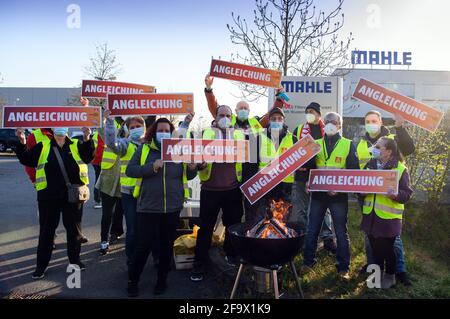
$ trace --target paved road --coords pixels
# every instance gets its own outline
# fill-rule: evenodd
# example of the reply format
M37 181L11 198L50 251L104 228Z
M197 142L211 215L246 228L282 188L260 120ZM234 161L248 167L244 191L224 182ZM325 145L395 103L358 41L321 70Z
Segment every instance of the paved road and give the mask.
M98 252L101 214L101 210L94 210L90 201L85 206L83 224L83 232L89 239L89 243L82 246L82 260L87 266L87 270L81 273L81 289L69 289L66 285L67 275L66 270L68 263L66 252L65 231L61 222L57 232L56 247L48 270L45 279L38 281L33 281L30 276L34 270L38 233L38 224L36 194L25 173L23 168L14 156L0 155L0 293L0 297L13 293L24 295L36 294L59 298L126 298L125 290L127 281L127 268L125 263L124 244L123 240L116 245L112 246L112 252L105 256L100 256ZM171 271L168 282L169 288L163 298L222 298L229 290L224 288L220 273L211 274L204 282L197 284L189 281L189 271ZM155 270L149 262L143 274L140 285L142 298L153 298L152 289L156 276ZM94 180L92 167L90 167L90 179Z

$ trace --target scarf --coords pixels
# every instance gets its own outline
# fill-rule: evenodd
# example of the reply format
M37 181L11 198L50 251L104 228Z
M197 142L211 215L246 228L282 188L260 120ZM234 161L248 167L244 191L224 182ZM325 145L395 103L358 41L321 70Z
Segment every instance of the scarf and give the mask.
M303 126L302 131L300 137L300 139L306 136L311 133L311 131L309 123L305 123ZM321 133L323 138L324 134L325 136L324 129L324 123L322 119L320 119L318 124L320 127Z

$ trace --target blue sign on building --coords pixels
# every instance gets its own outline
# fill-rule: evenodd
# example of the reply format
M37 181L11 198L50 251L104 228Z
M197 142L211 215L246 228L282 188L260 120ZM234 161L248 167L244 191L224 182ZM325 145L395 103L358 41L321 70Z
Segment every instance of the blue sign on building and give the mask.
M281 81L281 85L283 86L286 93L332 93L332 82L328 81L322 82L324 81Z
M412 56L411 58L412 52L381 51L368 51L354 50L351 54L351 63L354 65L360 64L373 65L401 65L410 66L411 64Z

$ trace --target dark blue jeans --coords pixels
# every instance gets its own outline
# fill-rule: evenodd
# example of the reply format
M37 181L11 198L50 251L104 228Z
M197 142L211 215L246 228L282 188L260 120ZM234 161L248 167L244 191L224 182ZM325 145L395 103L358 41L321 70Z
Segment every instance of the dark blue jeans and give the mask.
M348 201L338 202L333 202L326 200L320 200L312 199L310 205L309 221L305 240L304 261L304 265L311 267L315 262L315 258L317 247L318 238L324 219L327 208L330 211L335 231L337 243L337 265L338 271L348 271L350 263L350 255L349 238L347 228Z
M137 200L131 194L121 193L122 205L125 217L126 225L126 242L125 249L127 257L131 260L134 253L136 245L136 230L137 214L136 210L137 204Z

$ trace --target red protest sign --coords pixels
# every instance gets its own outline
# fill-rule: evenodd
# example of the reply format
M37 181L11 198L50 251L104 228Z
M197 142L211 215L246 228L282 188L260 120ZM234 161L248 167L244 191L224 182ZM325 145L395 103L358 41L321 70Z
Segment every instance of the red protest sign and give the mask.
M111 81L89 80L82 80L82 92L80 96L90 98L97 98L106 99L108 94L129 94L152 93L155 91L155 87L146 85L137 84L120 82Z
M330 191L334 192L357 193L374 193L387 194L391 188L396 194L398 191L398 172L395 170L373 170L335 169L310 169L309 184L309 190L312 191L326 192Z
M303 165L318 153L320 152L320 144L319 146L309 134L296 143L289 149L276 159L272 160L270 164L261 170L241 186L240 189L251 204L253 204L281 182L285 178Z
M187 114L193 112L193 94L189 93L174 93L160 94L153 93L149 94L108 94L108 107L111 112L111 116L136 115L166 115Z
M3 113L3 127L8 128L42 128L65 127L101 127L101 113L99 107L69 106L4 106Z
M162 139L162 147L161 158L163 161L174 162L194 162L199 163L203 162L210 163L231 163L236 162L240 163L249 161L249 141L239 140L226 140L222 139L214 140L192 139L171 138L171 139Z
M400 115L408 121L418 126L431 132L435 132L437 129L444 115L444 113L408 97L391 90L385 88L377 84L362 78L361 77L353 93L353 97L359 100L370 104L388 112Z
M249 83L263 86L270 87L278 88L280 86L281 76L281 71L267 69L251 66L240 64L217 60L213 59L211 63L210 74L212 76L231 80Z

